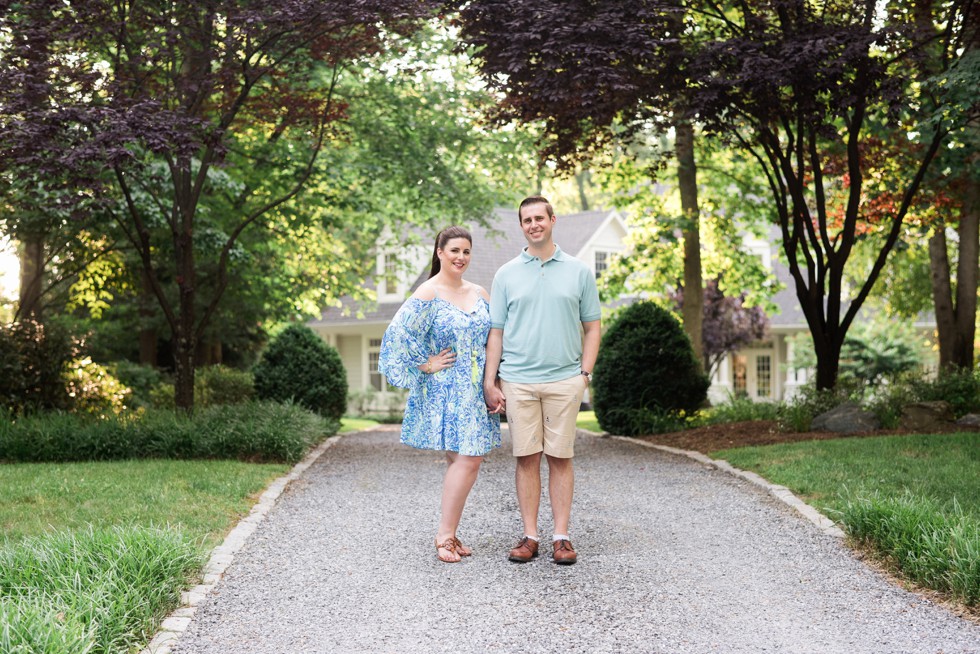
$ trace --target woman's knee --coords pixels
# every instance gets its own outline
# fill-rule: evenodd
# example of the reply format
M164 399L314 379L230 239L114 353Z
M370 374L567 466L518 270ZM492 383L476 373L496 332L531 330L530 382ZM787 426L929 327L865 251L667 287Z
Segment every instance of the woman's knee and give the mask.
M482 456L475 456L463 455L453 452L447 452L447 459L450 465L471 470L478 470L482 464L483 458Z

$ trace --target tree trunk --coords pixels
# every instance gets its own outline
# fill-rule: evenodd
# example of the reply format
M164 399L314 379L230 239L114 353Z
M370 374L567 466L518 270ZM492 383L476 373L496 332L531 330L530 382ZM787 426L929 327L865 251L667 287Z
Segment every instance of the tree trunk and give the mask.
M963 197L962 210L958 227L959 245L959 253L956 276L956 292L955 329L949 363L954 366L969 370L973 370L976 327L978 276L978 267L980 267L980 185L974 177L968 180Z
M158 362L157 352L158 348L158 335L156 330L152 325L152 321L155 315L154 308L156 301L149 278L145 270L141 270L142 288L139 298L139 320L140 324L139 339L139 348L140 364L157 368Z
M15 314L15 320L30 319L40 321L42 312L41 298L45 268L44 243L41 237L29 237L21 241L20 266L20 283L18 308Z
M195 209L192 197L192 180L190 160L183 160L178 167L180 172L175 175L175 206L178 224L174 235L176 275L179 297L179 309L174 336L175 348L175 406L188 412L193 412L196 340L196 312L195 308L196 276L193 236L193 222Z
M684 287L682 313L685 332L689 337L697 359L704 371L705 367L703 356L702 330L703 310L703 289L700 244L697 178L694 149L694 127L688 120L681 120L675 126L676 135L675 150L678 162L678 181L685 224L683 231L684 249Z
M816 378L815 382L817 390L825 390L832 389L836 385L839 367L842 342L834 342L841 339L836 339L826 334L820 336L811 328L811 332L814 342L816 358Z
M949 367L951 363L953 339L956 321L955 316L956 312L953 304L950 277L950 267L948 258L946 237L944 223L938 225L929 240L928 246L930 262L930 278L932 290L940 358L939 364L941 369Z
M575 176L575 180L579 197L580 211L589 211L590 207L586 187L590 173L586 170L578 172Z
M195 351L194 308L194 289L185 283L180 283L180 314L178 324L178 330L174 333L175 381L175 407L191 413L194 405Z

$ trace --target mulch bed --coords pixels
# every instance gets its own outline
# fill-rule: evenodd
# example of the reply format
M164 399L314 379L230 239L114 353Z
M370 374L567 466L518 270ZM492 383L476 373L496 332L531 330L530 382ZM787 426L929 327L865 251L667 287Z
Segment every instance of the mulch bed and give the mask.
M913 433L906 430L878 430L867 432L844 434L832 432L780 432L775 421L745 421L714 425L676 432L637 437L650 442L681 449L698 451L707 454L720 450L746 446L767 445L781 443L854 437L866 437ZM937 431L945 432L980 431L978 428L952 425L946 429Z

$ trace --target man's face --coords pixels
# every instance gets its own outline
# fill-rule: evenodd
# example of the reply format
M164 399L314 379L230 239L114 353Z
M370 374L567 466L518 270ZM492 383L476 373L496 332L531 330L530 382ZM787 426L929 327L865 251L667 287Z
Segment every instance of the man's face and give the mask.
M521 211L520 216L521 227L529 246L536 247L552 242L552 232L556 217L548 215L547 205L542 202L525 206Z

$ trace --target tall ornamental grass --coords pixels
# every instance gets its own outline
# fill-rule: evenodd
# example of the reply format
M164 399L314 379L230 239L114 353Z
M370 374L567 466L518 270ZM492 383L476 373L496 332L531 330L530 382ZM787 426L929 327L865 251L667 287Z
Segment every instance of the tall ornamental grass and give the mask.
M900 435L864 438L846 438L733 449L711 453L713 457L726 459L734 466L755 471L772 482L788 487L818 509L827 511L857 540L887 557L907 579L948 594L952 598L974 606L980 603L980 525L980 434L970 433Z
M48 462L97 461L144 458L204 459L211 458L234 459L255 462L296 462L316 443L337 432L340 421L324 418L297 405L254 401L238 405L209 407L188 415L168 410L147 410L139 414L98 419L68 414L49 413L30 416L11 421L0 421L0 462Z
M953 502L951 509L944 511L934 501L907 494L897 497L868 496L849 499L840 513L841 520L850 535L896 564L904 575L919 584L948 593L968 606L980 606L980 521L962 511L958 503Z
M174 531L136 527L119 527L104 531L62 532L28 539L0 548L0 652L105 654L128 651L147 642L161 619L179 604L180 593L203 563L202 551L182 535Z

